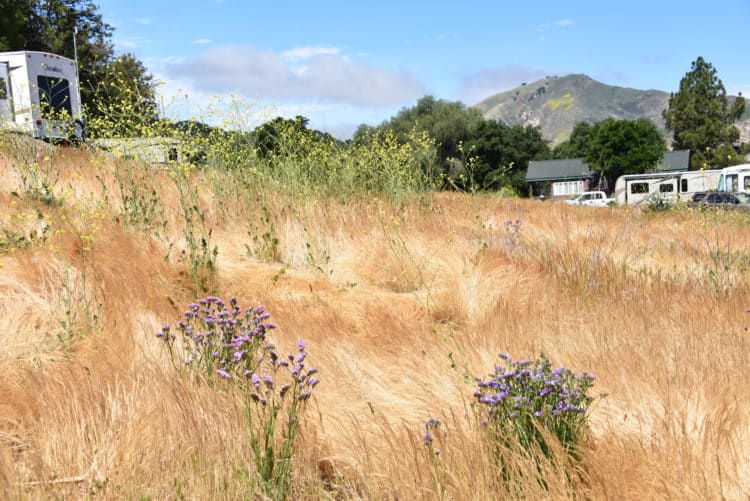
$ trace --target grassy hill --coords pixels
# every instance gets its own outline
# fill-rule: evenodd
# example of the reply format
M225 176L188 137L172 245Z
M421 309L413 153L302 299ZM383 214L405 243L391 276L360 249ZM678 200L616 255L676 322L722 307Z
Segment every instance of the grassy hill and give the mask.
M550 76L489 97L474 105L488 118L502 121L508 124L540 126L544 136L556 144L566 139L577 122L584 121L593 123L612 117L619 119L627 119L650 118L661 130L665 130L661 112L668 106L669 93L657 90L639 90L607 85L594 80L584 74L573 74L561 77ZM745 119L750 118L750 110L746 110Z
M181 351L170 354L155 333L179 322L192 303L209 293L248 308L262 303L276 325L267 338L282 353L297 353L299 339L306 340L307 366L318 368L319 383L303 414L291 466L287 499L744 499L748 495L750 403L742 394L750 364L747 305L750 237L747 214L691 212L644 213L630 208L592 209L526 199L510 200L456 193L413 193L398 197L374 193L349 194L297 191L290 178L274 184L263 178L263 164L257 160L241 171L226 163L192 170L183 165L157 166L34 142L21 147L0 135L0 306L0 498L5 499L265 499L249 430L258 432L262 406L250 407L251 424L243 410L256 401L231 380L190 370ZM552 460L494 432L480 420L476 380L494 372L500 352L522 361L545 353L553 365L596 375L592 395L602 395L587 412L590 431L574 459L550 442ZM428 448L423 438L428 417L442 421Z

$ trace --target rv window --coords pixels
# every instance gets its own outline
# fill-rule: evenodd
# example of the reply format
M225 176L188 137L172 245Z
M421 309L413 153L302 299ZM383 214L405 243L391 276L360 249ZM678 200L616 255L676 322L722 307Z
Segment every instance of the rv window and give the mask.
M62 114L67 114L67 116L72 116L72 109L70 99L69 81L65 79L43 76L38 76L37 81L39 91L40 107L44 116L58 116Z
M0 99L8 99L7 82L5 78L0 78Z
M649 193L649 187L648 183L644 182L641 182L637 183L632 183L630 186L630 193L632 194L636 194Z
M743 178L744 182L744 186L743 191L750 191L750 176L747 176Z
M725 190L728 191L738 191L738 175L736 174L731 174L726 176L726 183Z
M659 191L662 193L674 192L674 185L672 184L660 184L659 187Z
M681 179L681 182L680 191L683 192L683 193L688 191L688 180L686 179Z

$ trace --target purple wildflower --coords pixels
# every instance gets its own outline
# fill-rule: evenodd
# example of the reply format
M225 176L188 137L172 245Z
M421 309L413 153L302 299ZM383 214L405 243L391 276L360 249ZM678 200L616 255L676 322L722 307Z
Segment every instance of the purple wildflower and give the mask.
M308 391L302 393L297 396L297 400L300 401L305 401L309 399L312 393L312 392L308 390Z

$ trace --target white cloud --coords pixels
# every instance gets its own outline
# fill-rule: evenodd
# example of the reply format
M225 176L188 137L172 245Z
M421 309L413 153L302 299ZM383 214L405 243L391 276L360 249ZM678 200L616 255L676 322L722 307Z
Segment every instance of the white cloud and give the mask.
M193 39L193 44L202 45L208 45L212 43L213 42L211 39L205 38L199 38L194 40Z
M554 75L559 73L558 71L518 65L509 65L493 68L486 68L474 73L468 74L463 76L459 94L462 100L470 104L480 101L492 95L518 86L525 82L535 81L549 75Z
M124 48L128 50L131 50L150 42L147 38L140 36L132 36L134 37L121 38L115 40L115 46Z
M140 18L139 20L138 18L138 23L142 25L151 25L153 21L153 19L151 18Z
M570 26L574 24L571 19L560 19L554 21L541 24L537 26L537 30L541 32L545 31L551 28L557 28L555 27L564 28Z
M263 123L279 116L290 118L301 115L311 120L309 127L329 133L341 139L350 139L360 123L378 124L396 112L398 107L388 109L315 102L311 101L295 102L261 101L236 94L232 95L220 95L196 89L191 83L172 79L156 72L156 80L162 82L157 89L157 98L160 104L160 114L178 121L192 118L201 122L230 129L252 130Z
M445 33L437 33L439 34L430 35L426 35L423 37L427 40L436 41L444 41L452 37L452 36Z
M334 103L368 107L382 107L403 104L425 94L425 87L408 73L381 68L358 62L352 62L340 55L338 49L331 47L312 47L292 49L280 54L269 50L261 51L250 47L230 46L209 48L199 57L178 62L168 63L164 66L165 78L187 82L196 90L208 93L221 93L238 92L246 96L259 96L265 100ZM305 58L305 65L296 65L293 61Z
M281 56L285 59L294 61L313 58L318 56L329 55L334 56L340 54L340 49L333 47L308 46L304 47L299 47L288 50L281 53Z

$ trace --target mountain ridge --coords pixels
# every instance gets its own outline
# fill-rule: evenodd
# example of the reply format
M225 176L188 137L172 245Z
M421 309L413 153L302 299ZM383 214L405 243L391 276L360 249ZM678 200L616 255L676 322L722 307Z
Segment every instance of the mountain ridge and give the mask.
M593 123L610 118L633 120L643 118L651 119L662 132L666 133L662 111L668 107L670 93L656 89L642 90L605 84L583 74L571 74L563 76L549 76L532 82L524 83L516 88L494 94L473 105L488 119L499 120L509 125L539 126L544 137L555 145L567 139L575 124L582 121ZM737 124L740 128L743 142L750 140L750 110L746 110L742 120ZM730 105L735 96L729 96Z

